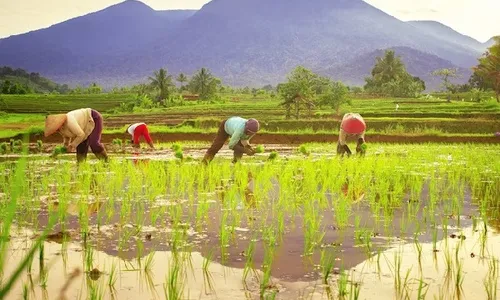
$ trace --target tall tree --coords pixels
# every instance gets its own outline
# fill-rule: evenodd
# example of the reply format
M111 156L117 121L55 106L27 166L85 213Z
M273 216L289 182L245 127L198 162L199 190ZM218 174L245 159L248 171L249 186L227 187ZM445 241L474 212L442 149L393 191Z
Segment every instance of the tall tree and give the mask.
M171 91L171 89L174 85L172 81L172 76L168 75L168 71L165 69L161 68L160 70L154 72L154 76L153 77L149 77L151 87L158 91L159 95L157 100L163 100L167 99L170 95Z
M436 70L431 74L434 76L439 77L443 80L441 85L443 89L443 91L447 91L448 92L447 99L449 103L451 100L451 94L454 93L455 89L454 85L450 82L450 78L454 78L458 77L456 69L449 69L446 68L442 69Z
M371 77L365 78L366 83L364 87L365 90L370 93L382 94L397 97L413 97L424 90L425 90L425 83L421 80L412 76L407 72L404 64L398 56L396 56L394 50L386 50L384 57L377 57L376 61L371 73Z
M295 108L295 118L299 120L301 107L305 107L310 110L314 105L314 99L316 95L316 89L320 81L320 77L309 70L299 65L288 77L288 82L280 84L278 87L278 91L283 101L281 105L285 107L287 119L291 117L291 110Z
M176 80L181 84L180 91L183 91L185 88L185 83L188 82L188 78L184 73L181 73L177 76Z
M497 101L500 103L500 36L494 37L494 45L488 48L488 50L479 60L479 64L474 69L474 73L493 89L495 93Z
M195 74L192 78L188 86L191 92L199 94L200 99L207 100L215 96L218 90L221 83L220 79L214 77L208 69L203 68Z
M349 97L349 90L342 82L338 81L336 82L330 82L327 84L325 92L319 96L319 100L321 105L326 105L331 107L335 110L337 115L339 115L341 106L345 104L351 104L351 100Z

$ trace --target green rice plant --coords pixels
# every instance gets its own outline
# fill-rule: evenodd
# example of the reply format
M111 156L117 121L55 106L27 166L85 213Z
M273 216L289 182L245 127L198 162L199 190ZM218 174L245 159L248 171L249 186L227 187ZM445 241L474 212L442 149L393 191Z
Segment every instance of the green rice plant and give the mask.
M277 159L278 157L278 153L276 151L272 151L274 152L271 152L268 158L268 160L272 161Z
M215 290L213 282L214 280L212 275L210 271L209 272L209 267L213 257L213 252L214 251L210 250L207 256L203 258L203 263L202 267L204 280L205 294L207 295L211 293L215 293Z
M182 150L177 150L175 153L175 157L181 160L185 159L184 158L184 155Z
M322 250L321 253L320 264L323 278L323 282L324 284L328 284L328 280L330 275L333 270L334 265L335 261L334 256L326 251L327 250Z
M51 157L55 158L59 155L67 153L67 148L64 146L56 146L53 150L52 155L51 153Z
M15 153L21 153L23 148L23 141L18 139L12 142L11 143L11 151Z
M245 250L244 255L246 258L246 260L243 273L243 282L246 282L248 276L250 272L254 270L254 263L253 259L255 250L255 245L256 239L251 239L249 243L249 247Z
M181 153L183 148L181 144L175 143L171 146L171 150L175 152L181 151Z
M166 276L166 280L163 285L164 295L166 300L178 300L183 299L184 282L183 281L182 266L174 254L170 262L168 272Z
M8 152L9 148L9 144L7 142L4 142L0 143L0 154L6 154Z
M338 281L338 293L339 299L346 299L346 298L348 294L348 275L343 269L340 273L340 275Z
M42 152L43 150L43 141L41 140L37 140L37 148L38 152Z
M489 260L488 265L489 266L488 273L483 281L483 285L486 291L487 297L488 300L498 299L497 298L498 285L499 271L499 260L495 258Z
M19 201L20 201L26 184L25 179L25 172L27 168L27 158L23 158L18 161L13 173L12 180L13 185L11 186L10 193L10 197L6 202L2 203L2 226L0 226L0 273L3 277L5 259L8 252L7 249L11 227L15 216ZM13 273L9 277L3 278L1 283L0 284L0 299L4 299L13 287L34 256L39 249L43 249L42 245L48 234L55 224L55 218L50 216L48 224L40 236L36 239L18 265L14 269Z
M255 148L255 153L264 153L265 151L265 149L263 145L257 145Z
M115 261L112 265L111 269L108 276L108 287L109 287L111 291L115 291L115 287L117 279L117 265Z
M304 155L307 156L309 156L311 153L309 149L308 149L306 145L303 144L299 146L299 152Z

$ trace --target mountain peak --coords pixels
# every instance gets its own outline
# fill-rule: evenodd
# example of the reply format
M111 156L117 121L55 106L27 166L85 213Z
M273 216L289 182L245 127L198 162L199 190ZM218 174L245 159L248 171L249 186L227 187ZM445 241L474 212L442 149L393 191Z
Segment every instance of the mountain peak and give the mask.
M134 0L127 0L108 7L96 13L111 12L112 12L116 14L134 14L148 12L152 12L154 11L151 7L144 3L140 1Z

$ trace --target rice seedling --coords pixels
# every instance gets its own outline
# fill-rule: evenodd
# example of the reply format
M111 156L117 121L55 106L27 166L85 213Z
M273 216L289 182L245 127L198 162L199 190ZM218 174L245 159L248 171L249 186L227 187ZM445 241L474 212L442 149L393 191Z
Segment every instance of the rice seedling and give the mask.
M263 145L257 145L255 148L255 153L264 153L265 151L265 149Z
M304 155L307 156L309 156L311 153L309 149L308 149L306 145L302 144L304 145L300 145L299 148L299 152Z
M278 158L278 153L276 151L272 151L274 152L271 152L268 158L268 160L271 160L272 161Z

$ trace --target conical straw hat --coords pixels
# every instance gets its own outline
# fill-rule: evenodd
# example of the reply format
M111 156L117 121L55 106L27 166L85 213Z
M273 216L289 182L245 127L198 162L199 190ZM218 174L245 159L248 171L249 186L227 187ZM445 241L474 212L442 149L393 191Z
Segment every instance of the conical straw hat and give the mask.
M44 134L45 132L45 137L47 137L53 134L59 130L63 125L66 122L67 116L66 114L57 114L55 115L49 115L46 117L45 124L45 129Z

